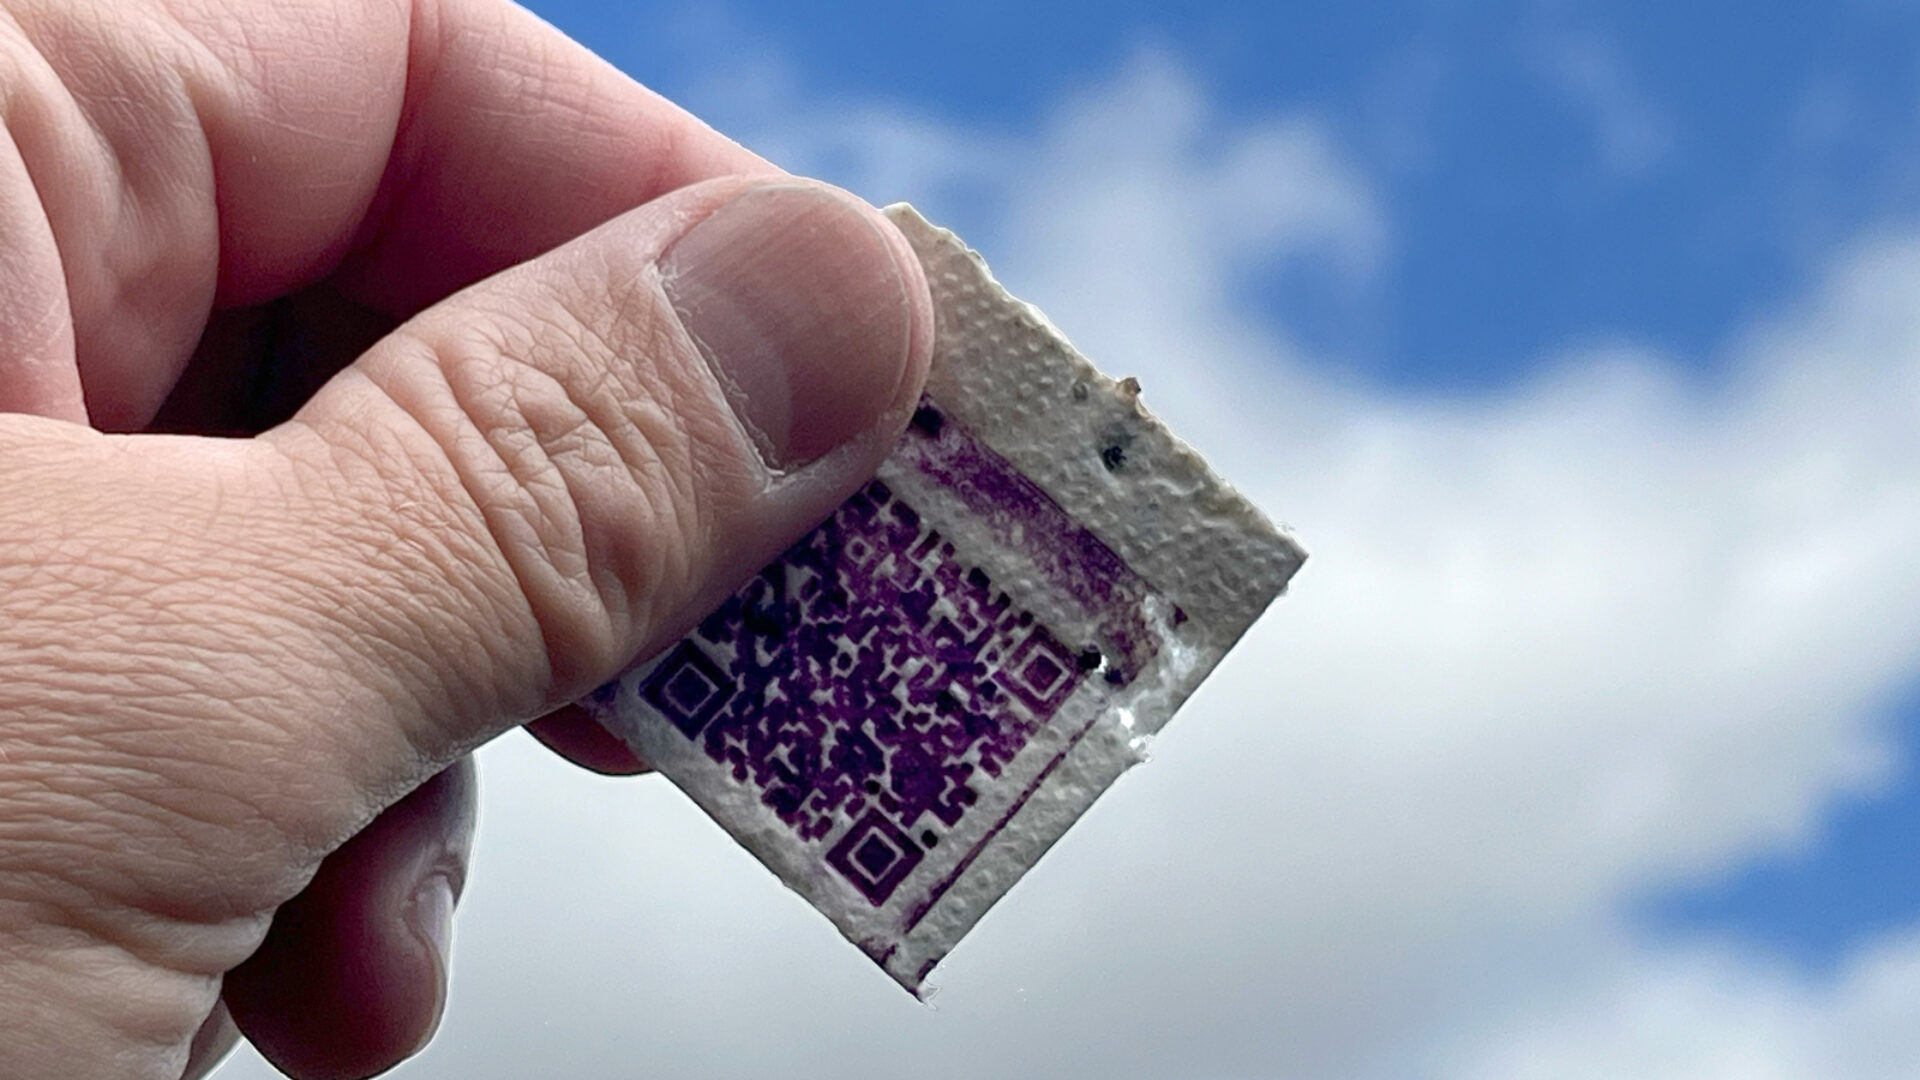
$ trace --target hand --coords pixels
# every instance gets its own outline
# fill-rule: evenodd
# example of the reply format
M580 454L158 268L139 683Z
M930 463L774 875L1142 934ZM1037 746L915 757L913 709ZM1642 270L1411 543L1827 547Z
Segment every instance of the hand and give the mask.
M407 1057L430 1037L443 999L448 921L465 872L473 800L468 751L534 716L548 742L590 767L631 771L638 762L562 706L674 638L865 480L917 400L931 348L931 307L917 262L887 221L849 195L779 173L502 0L5 0L0 91L10 142L0 146L0 834L0 1077L198 1077L243 1033L295 1077L369 1076Z

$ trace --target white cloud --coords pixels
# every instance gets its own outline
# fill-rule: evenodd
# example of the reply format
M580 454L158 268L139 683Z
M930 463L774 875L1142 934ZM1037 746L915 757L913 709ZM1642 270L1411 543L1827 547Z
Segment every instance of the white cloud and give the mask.
M903 196L981 216L979 242L1016 290L1037 302L1109 370L1142 375L1149 400L1315 552L1295 587L1162 738L1156 763L1127 777L942 968L937 1012L913 1004L662 781L611 783L573 774L516 738L486 751L489 790L445 1037L403 1076L717 1076L1460 1077L1911 1075L1920 1058L1910 1028L1920 945L1883 942L1823 989L1739 952L1672 953L1632 940L1619 906L1653 884L1710 873L1760 849L1803 841L1835 793L1886 783L1892 761L1874 710L1920 663L1920 305L1920 240L1891 238L1842 253L1803 303L1727 346L1725 381L1702 387L1643 349L1584 350L1516 389L1472 400L1410 401L1326 376L1235 288L1248 267L1280 258L1359 282L1392 253L1384 210L1325 125L1306 115L1228 124L1177 64L1149 55L1030 132L970 132L870 106L810 112L791 88L723 122L789 163L837 162L830 174L881 200ZM223 1076L267 1075L244 1060Z
M1528 1011L1525 1026L1486 1040L1448 1073L1455 1080L1829 1080L1905 1080L1920 1071L1920 1027L1913 1024L1912 1007L1920 992L1920 938L1908 934L1865 951L1830 983L1809 984L1779 970L1719 951L1663 956L1652 963L1633 955L1613 955L1600 963L1591 987Z

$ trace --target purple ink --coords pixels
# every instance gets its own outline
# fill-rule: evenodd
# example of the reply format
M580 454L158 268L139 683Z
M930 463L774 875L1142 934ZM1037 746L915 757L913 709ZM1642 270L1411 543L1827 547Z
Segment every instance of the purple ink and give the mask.
M652 668L639 695L805 840L827 842L826 864L877 907L883 905L1080 686L1099 673L1095 687L1125 686L1161 644L1142 611L1153 589L1029 480L930 404L922 402L895 456L959 496L997 542L1022 551L1050 582L1086 606L1100 641L1069 642L1015 603L885 483L872 482L740 590ZM910 922L917 922L1058 764L1064 748L969 850L942 853L952 871L914 904ZM1068 750L1085 735L1084 726L1062 742Z
M1098 632L1112 664L1126 673L1115 685L1128 683L1158 651L1158 636L1143 618L1144 601L1156 592L1104 543L1078 523L1033 482L924 400L908 433L895 452L897 460L909 463L961 499L969 513L1001 544L1029 555L1055 588L1098 615Z

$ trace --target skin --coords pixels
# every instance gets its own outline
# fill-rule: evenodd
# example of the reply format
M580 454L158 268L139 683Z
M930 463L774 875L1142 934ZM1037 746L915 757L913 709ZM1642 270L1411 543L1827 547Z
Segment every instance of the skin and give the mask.
M504 0L3 0L0 10L0 368L0 1076L201 1077L244 1035L293 1077L370 1076L406 1058L431 1038L446 994L446 945L418 927L423 880L456 897L465 878L476 788L467 752L518 723L585 768L630 774L645 765L566 702L665 644L864 479L900 429L925 375L932 326L924 282L897 232L871 216L907 280L908 333L897 379L845 452L775 494L650 269L676 236L777 171Z

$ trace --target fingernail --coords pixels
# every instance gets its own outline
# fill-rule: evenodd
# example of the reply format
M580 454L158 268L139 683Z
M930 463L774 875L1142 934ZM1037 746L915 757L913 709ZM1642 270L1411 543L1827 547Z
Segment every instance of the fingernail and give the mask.
M669 248L660 263L665 290L681 322L707 360L740 421L768 466L776 471L802 466L870 429L893 402L907 364L914 315L901 267L878 222L850 197L810 185L782 184L748 190L700 221Z
M445 873L435 872L424 880L411 897L404 915L415 936L427 950L434 965L438 979L433 1019L422 1034L420 1046L424 1046L437 1029L439 1016L444 1007L447 995L450 951L457 892L452 879Z

